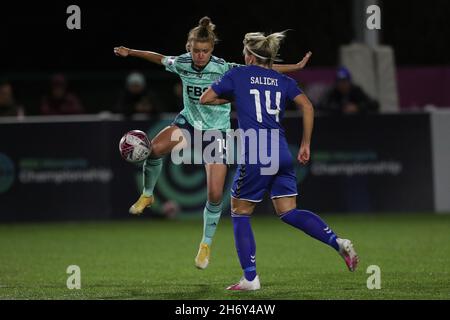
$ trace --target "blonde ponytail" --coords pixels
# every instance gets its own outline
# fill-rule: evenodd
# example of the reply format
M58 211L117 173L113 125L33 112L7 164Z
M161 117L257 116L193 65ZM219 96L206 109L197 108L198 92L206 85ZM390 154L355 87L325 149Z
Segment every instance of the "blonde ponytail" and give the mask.
M263 64L272 65L274 61L282 61L277 57L281 42L284 40L286 31L278 32L265 36L262 32L247 33L244 38L243 42L244 46L244 51L255 56L258 63Z

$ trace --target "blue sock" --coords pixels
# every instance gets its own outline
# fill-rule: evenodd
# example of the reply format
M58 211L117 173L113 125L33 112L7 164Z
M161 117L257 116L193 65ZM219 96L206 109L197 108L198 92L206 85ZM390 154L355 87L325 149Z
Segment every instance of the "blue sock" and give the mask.
M280 216L281 220L290 225L305 232L305 233L318 240L331 246L338 251L339 247L336 241L337 237L336 235L319 216L311 212L306 210L293 209L285 213Z
M238 215L232 212L232 219L234 230L235 245L242 269L243 269L245 278L251 282L256 276L256 262L255 258L256 250L256 245L250 223L250 216Z

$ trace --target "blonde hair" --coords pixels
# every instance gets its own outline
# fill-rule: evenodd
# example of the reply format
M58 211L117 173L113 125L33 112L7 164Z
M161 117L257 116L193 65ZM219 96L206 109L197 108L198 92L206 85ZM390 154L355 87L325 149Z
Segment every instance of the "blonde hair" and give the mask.
M218 41L217 34L213 31L215 30L215 26L209 17L205 16L206 17L201 18L197 27L193 27L188 34L188 37L186 45L186 50L190 52L192 41L202 42L210 42L214 46Z
M286 37L285 32L287 31L283 31L270 34L266 36L264 33L259 32L247 33L244 38L243 42L244 46L244 53L253 55L256 59L257 63L267 65L272 65L274 61L281 61L281 59L277 58L278 53L282 40Z

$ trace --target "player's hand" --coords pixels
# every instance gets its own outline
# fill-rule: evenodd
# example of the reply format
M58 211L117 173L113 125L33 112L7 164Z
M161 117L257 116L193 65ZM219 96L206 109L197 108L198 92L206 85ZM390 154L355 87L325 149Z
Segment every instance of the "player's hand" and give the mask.
M118 47L115 47L114 49L114 53L118 56L123 57L127 57L129 55L130 49L122 46Z
M311 56L312 56L312 52L310 50L303 58L300 62L297 63L297 65L299 69L303 69L308 62Z
M297 159L302 165L306 165L309 161L310 157L310 148L309 144L304 144L302 143L298 153Z

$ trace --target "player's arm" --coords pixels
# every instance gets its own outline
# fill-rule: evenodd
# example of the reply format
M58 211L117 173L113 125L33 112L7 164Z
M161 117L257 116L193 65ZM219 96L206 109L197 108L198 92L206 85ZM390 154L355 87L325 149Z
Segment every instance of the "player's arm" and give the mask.
M200 98L200 104L205 105L218 105L225 104L230 102L229 100L222 98L224 97L229 98L227 97L232 97L234 89L234 85L233 76L235 69L227 72L223 75L221 79L215 82L204 92Z
M310 146L313 128L314 118L314 112L313 105L305 94L301 94L294 97L294 102L299 108L303 114L303 134L300 148L298 154L297 159L301 164L305 164L309 161L310 157Z
M230 103L231 102L227 100L219 97L211 87L209 87L202 95L200 98L200 104L203 105L220 105L228 103Z
M117 56L126 57L130 56L139 58L144 59L153 63L161 65L163 64L162 61L165 57L165 56L155 52L138 50L128 48L121 46L120 47L116 47L114 48L114 52Z
M298 71L304 68L307 63L312 55L312 53L310 50L303 58L301 61L296 64L275 64L271 67L276 71L282 73L286 73Z

